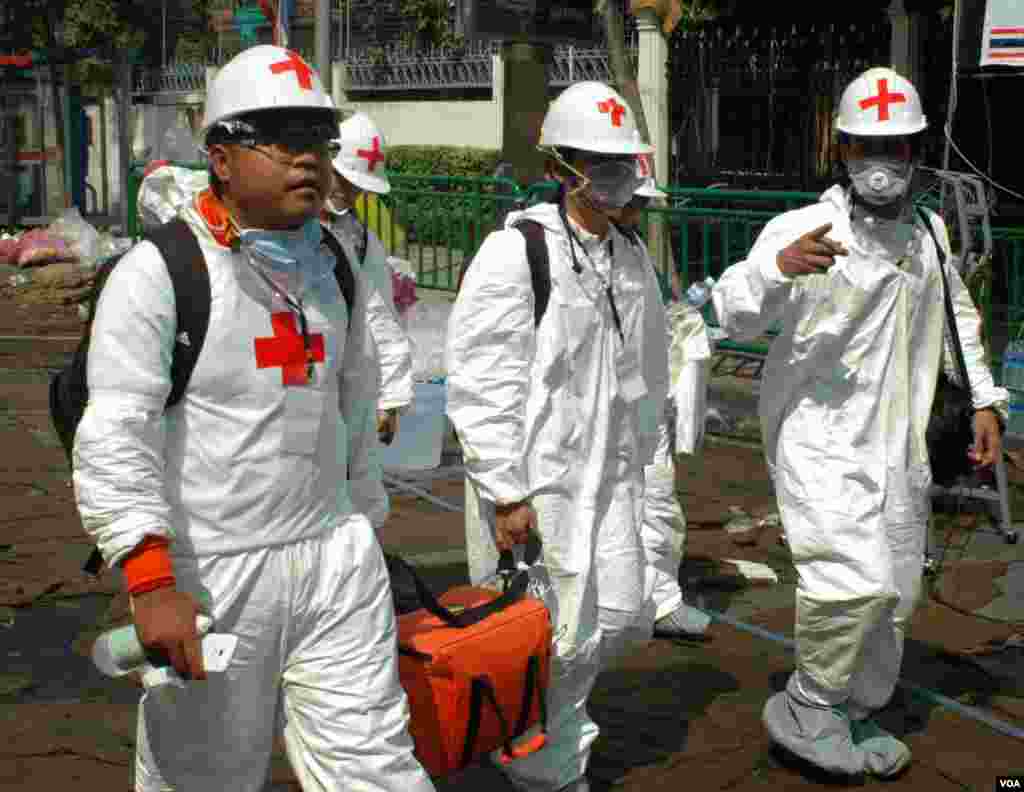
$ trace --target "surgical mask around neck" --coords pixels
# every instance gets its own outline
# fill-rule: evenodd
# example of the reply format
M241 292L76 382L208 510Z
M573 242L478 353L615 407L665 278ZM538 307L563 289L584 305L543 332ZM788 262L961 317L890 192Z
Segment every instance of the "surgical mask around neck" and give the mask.
M872 206L886 207L901 202L908 192L914 169L911 163L905 160L887 157L866 157L862 159L848 160L847 166L853 189L859 199Z
M316 217L311 217L297 230L279 230L249 229L239 232L240 247L259 263L280 271L288 271L317 260L322 233L319 221Z

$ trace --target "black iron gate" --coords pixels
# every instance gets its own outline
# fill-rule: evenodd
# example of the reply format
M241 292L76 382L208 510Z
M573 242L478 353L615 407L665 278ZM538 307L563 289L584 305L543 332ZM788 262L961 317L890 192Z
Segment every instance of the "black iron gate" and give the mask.
M868 67L889 64L890 26L887 14L873 13L860 19L847 17L845 21L764 22L726 18L715 19L696 30L677 29L672 38L669 59L670 120L673 140L672 182L697 186L721 183L738 188L769 188L793 190L817 190L832 181L834 160L832 126L840 94L850 80Z

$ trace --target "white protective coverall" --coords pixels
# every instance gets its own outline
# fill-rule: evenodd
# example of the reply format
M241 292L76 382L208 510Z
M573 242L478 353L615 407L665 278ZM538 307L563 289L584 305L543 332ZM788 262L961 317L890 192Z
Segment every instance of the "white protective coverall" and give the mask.
M772 344L764 370L759 408L767 462L774 482L786 536L799 577L796 598L796 669L786 689L799 701L823 708L843 705L855 721L888 703L899 675L905 631L920 592L925 535L930 512L930 475L925 436L940 366L952 375L955 364L943 342L944 312L939 260L926 228L917 216L911 233L869 231L870 223L852 214L848 193L837 185L822 195L819 203L775 217L761 233L747 259L728 268L713 290L714 307L723 328L730 336L750 339L780 320L782 332ZM946 229L938 217L929 213L935 233L944 247L955 315L976 408L995 406L1005 412L1007 392L993 385L979 338L980 317L950 259ZM831 222L829 236L849 250L826 273L790 278L780 273L775 255L807 232ZM847 773L861 768L833 767Z
M229 668L178 692L171 703L146 692L140 702L135 777L136 790L213 790L259 792L266 779L273 737L282 727L291 763L305 790L427 791L434 788L412 752L406 697L398 679L394 609L383 557L366 514L381 510L369 453L376 440L377 363L366 323L366 288L357 272L357 295L351 318L333 272L334 260L325 247L298 268L266 273L292 296L302 298L314 344L323 350L311 385L285 385L281 356L301 342L294 316L245 256L218 242L192 204L182 214L199 239L209 270L212 302L208 334L182 402L164 412L173 344L189 341L176 336L173 290L161 256L149 242L140 243L121 260L104 287L92 332L88 368L90 399L76 436L74 483L82 520L109 564L114 565L147 536L168 537L178 588L209 604L216 630L240 637Z
M574 272L568 236L555 204L543 204L507 216L505 229L488 236L467 271L449 321L447 345L447 410L461 440L467 473L466 530L471 580L478 582L494 575L498 556L494 542L495 505L529 500L535 511L543 549L541 563L532 568L552 612L556 638L548 700L549 742L543 750L504 766L514 784L523 789L556 790L582 778L598 729L586 712L586 701L598 672L650 634L653 616L644 582L644 561L640 538L643 465L652 458L668 384L666 324L658 285L647 252L612 228L606 242L576 226L579 273ZM550 261L551 289L549 305L537 329L534 325L534 297L523 234L509 227L522 217L538 221L545 229ZM605 286L610 279L624 339L619 338Z
M333 216L330 226L342 243L351 261L363 271L373 290L368 302L370 331L376 344L380 363L381 387L377 410L406 409L413 400L412 354L410 339L402 327L394 301L391 266L387 263L387 254L383 244L375 232L364 225L353 210L349 209ZM364 237L366 241L365 251L360 255Z
M652 463L645 467L644 513L641 535L647 559L656 621L672 615L684 604L678 577L686 540L686 519L676 494L675 479L675 457L679 454L694 455L702 444L706 409L706 393L711 350L705 323L700 313L685 302L673 302L666 306L669 342L670 390L665 412L658 427L658 442ZM688 634L699 635L708 627L709 617L687 606L677 615Z

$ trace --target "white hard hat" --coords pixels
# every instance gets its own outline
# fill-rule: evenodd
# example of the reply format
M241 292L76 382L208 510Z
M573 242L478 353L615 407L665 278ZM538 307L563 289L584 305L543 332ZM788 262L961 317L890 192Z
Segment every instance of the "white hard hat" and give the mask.
M212 125L255 111L278 109L321 109L337 111L325 90L317 72L296 53L281 47L266 45L260 45L246 49L222 67L211 82L206 98L201 134L204 140Z
M385 142L383 136L369 116L364 113L356 113L341 124L339 128L340 136L338 140L341 149L333 161L333 167L346 179L360 189L375 193L386 194L390 192L390 185L385 172Z
M657 187L654 177L649 154L641 154L636 156L637 166L637 178L642 180L640 186L634 191L634 195L649 198L664 198L668 195Z
M843 92L835 125L837 131L857 136L891 136L917 134L928 127L917 90L911 82L890 68L877 67L868 70L853 80Z
M640 140L633 115L623 97L607 85L593 80L571 84L550 104L542 125L539 146L544 147L563 147L604 154L648 154L654 149Z

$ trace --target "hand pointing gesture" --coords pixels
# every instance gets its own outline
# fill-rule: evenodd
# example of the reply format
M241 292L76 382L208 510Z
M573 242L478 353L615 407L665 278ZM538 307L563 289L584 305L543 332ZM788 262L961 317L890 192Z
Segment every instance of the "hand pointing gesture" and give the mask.
M848 255L847 250L839 243L830 239L825 235L833 228L830 222L802 236L777 254L777 266L782 273L790 277L802 275L825 273L834 263L834 257Z

